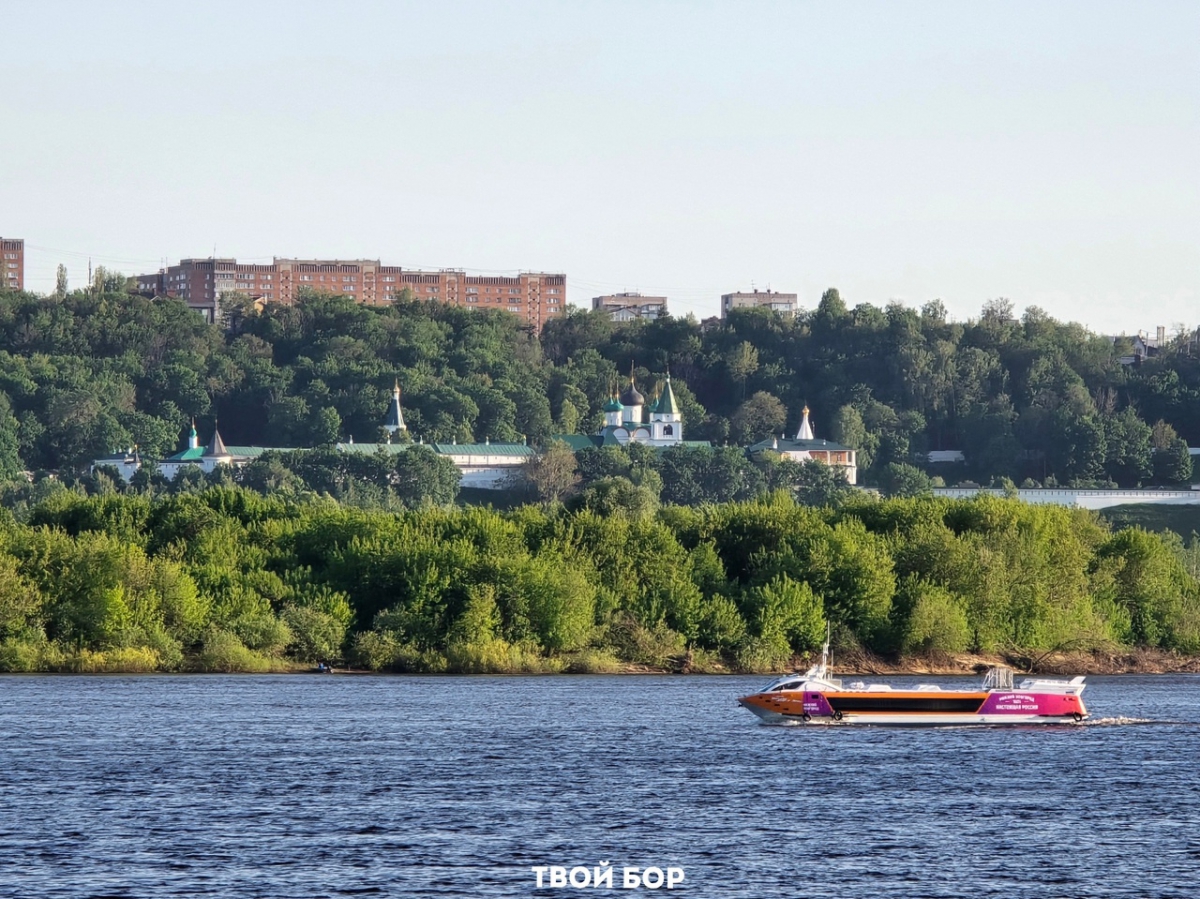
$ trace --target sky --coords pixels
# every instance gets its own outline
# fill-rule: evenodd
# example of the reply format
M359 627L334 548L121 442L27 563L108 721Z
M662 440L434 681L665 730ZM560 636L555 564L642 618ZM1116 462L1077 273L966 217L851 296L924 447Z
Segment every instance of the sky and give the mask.
M26 287L49 292L60 261L78 286L91 263L137 275L185 257L228 256L267 263L272 256L368 258L412 268L458 268L477 273L565 272L572 304L621 289L668 296L673 314L717 315L720 293L754 288L796 292L807 309L834 285L848 303L920 305L937 298L961 321L998 296L1110 334L1200 323L1200 2L658 2L354 2L76 2L0 0L0 235L27 240Z

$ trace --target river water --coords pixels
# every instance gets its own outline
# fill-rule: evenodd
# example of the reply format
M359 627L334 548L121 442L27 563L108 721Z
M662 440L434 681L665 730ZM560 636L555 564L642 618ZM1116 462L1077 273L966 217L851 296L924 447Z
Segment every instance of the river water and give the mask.
M413 678L336 676L1 677L0 690L0 897L323 896L553 896L666 894L621 889L622 867L680 867L687 878L670 894L703 897L1006 897L1197 897L1200 887L1200 679L1186 676L1091 678L1085 697L1095 721L1081 726L1004 729L912 729L767 727L734 703L762 678L688 677ZM593 866L602 860L615 868L614 889L537 889L532 866Z

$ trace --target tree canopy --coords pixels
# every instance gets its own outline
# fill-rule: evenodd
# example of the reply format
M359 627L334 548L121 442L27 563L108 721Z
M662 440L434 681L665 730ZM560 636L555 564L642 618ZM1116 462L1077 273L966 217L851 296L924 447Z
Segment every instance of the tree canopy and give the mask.
M225 301L226 327L208 325L178 300L147 300L124 292L125 278L107 272L87 289L42 296L0 291L0 479L18 470L80 470L97 457L137 444L148 457L164 456L177 449L193 417L205 433L218 421L229 444L314 448L339 440L377 441L393 383L400 379L410 434L423 441L521 441L543 446L554 434L596 430L604 403L633 359L638 384L648 389L670 371L688 438L743 445L765 436L796 429L802 406L811 406L818 435L847 444L859 452L860 483L879 485L897 481L897 466L913 466L955 482L991 483L1003 478L1056 485L1183 483L1192 477L1187 444L1200 442L1200 362L1195 335L1182 332L1137 365L1120 364L1129 341L1114 341L1031 308L1018 318L1007 301L987 302L977 319L953 323L936 300L918 311L898 304L849 306L836 290L826 291L817 309L788 319L762 309L732 310L726 322L711 329L677 317L615 324L602 313L573 310L534 336L515 315L406 299L384 307L366 307L349 298L314 293L291 307ZM966 461L932 470L924 457L929 450L961 450Z
M568 504L523 507L510 512L429 504L405 510L362 509L310 494L263 496L244 487L219 486L171 495L87 493L52 482L30 504L0 517L0 670L253 670L318 661L343 661L375 669L422 671L608 670L623 663L759 670L782 668L817 648L829 622L840 644L886 654L975 651L1027 657L1056 649L1107 649L1136 645L1200 653L1200 585L1187 561L1199 551L1134 528L1114 533L1092 513L984 496L971 500L854 498L837 508L802 506L785 494L697 507L658 506L644 489L614 475L597 479Z

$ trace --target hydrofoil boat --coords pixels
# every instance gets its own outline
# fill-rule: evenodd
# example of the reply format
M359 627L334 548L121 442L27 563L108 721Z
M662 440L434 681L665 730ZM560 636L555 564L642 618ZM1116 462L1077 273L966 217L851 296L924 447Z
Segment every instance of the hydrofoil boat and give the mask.
M1066 724L1082 722L1088 715L1082 699L1084 676L1069 680L1025 679L1014 688L1012 668L991 667L979 689L948 689L924 683L913 688L895 688L889 685L857 682L848 685L830 675L829 644L825 642L820 662L804 673L780 677L759 692L740 698L738 703L769 723L904 725L995 725Z

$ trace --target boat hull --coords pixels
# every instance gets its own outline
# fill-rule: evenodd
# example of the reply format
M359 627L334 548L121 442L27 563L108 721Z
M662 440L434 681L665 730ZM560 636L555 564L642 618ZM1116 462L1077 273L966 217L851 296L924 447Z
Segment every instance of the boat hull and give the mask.
M1086 719L1085 715L1077 719L1073 716L1050 716L1011 714L915 713L902 713L844 714L840 720L829 716L807 717L779 713L747 705L764 723L784 725L838 726L859 725L903 727L1048 725L1074 725Z
M863 724L882 726L931 726L1073 724L1086 718L1087 712L1078 693L1042 693L1026 691L894 691L858 691L795 691L758 693L738 699L740 704L768 723Z

